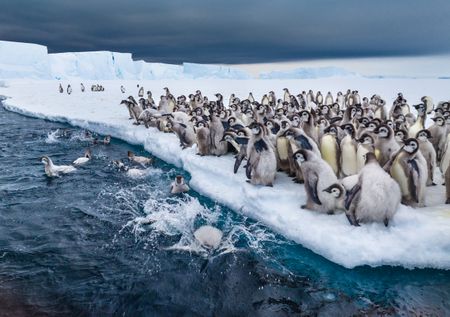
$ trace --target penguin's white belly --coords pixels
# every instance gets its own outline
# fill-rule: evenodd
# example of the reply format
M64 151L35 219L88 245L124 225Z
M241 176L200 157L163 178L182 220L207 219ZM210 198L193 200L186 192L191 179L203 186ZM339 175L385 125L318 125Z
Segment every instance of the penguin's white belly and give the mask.
M418 132L424 128L422 124L418 121L412 126L411 126L408 132L408 134L410 138L415 138Z
M148 175L148 171L147 170L143 170L134 168L130 169L126 173L128 177L135 178L140 178L144 177Z
M402 194L402 196L410 196L409 188L408 183L408 179L403 168L402 167L396 160L391 168L391 173L392 177L396 180L400 187Z
M320 150L322 157L332 168L334 173L337 175L339 169L337 157L338 153L337 154L337 149L336 142L333 136L329 135L324 135L326 136L322 137L321 143Z
M222 239L223 234L222 231L214 227L207 225L206 225L199 228L194 232L194 236L197 241L203 246L210 249L217 249L219 246Z
M85 157L81 157L77 159L73 162L73 164L78 165L82 165L88 162L89 160L90 159Z
M358 172L364 167L365 163L365 153L366 155L369 151L364 146L360 145L358 146L357 155L357 170Z
M356 174L357 172L357 157L355 147L351 144L344 144L341 148L341 169L345 176Z
M277 140L277 150L280 160L284 161L288 159L288 150L289 142L286 138L282 137L279 137Z
M133 161L137 163L142 164L144 165L149 164L151 163L151 159L149 158L144 157L140 156L135 156L134 158L133 156Z

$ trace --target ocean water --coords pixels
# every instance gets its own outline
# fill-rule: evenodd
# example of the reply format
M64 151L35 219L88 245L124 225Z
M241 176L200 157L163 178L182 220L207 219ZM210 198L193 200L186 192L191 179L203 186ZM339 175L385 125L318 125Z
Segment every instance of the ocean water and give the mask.
M410 270L390 267L345 269L282 237L263 225L241 215L193 191L181 196L169 195L169 184L180 173L189 181L189 175L173 166L157 159L141 178L132 178L112 164L112 160L125 159L128 150L144 155L151 155L140 148L113 138L111 145L92 145L92 136L86 136L86 131L63 124L30 118L8 112L0 108L0 315L23 316L70 316L244 316L248 315L269 316L314 315L331 316L366 315L450 315L450 271L423 269ZM94 159L73 173L53 180L46 177L40 157L48 154L56 164L68 164L82 155L87 147L91 148ZM219 250L209 252L194 243L193 232L204 223L215 226L225 233Z

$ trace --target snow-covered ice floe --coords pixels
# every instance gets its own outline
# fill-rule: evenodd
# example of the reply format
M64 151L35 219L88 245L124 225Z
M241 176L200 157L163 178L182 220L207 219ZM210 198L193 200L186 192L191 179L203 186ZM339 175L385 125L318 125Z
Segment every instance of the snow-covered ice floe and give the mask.
M197 157L195 148L182 150L175 135L162 133L155 129L132 125L125 107L120 105L120 101L132 93L136 96L138 83L157 96L163 94L163 87L168 86L174 95L188 94L198 89L210 97L220 91L227 101L230 92L245 98L251 90L257 99L272 89L279 94L285 86L293 92L309 89L336 92L350 88L359 90L361 95L368 96L378 93L390 102L400 90L412 104L425 94L433 96L434 101L448 99L448 88L450 80L367 79L359 78L331 78L318 80L174 80L136 81L101 81L106 92L96 93L89 92L82 93L77 89L70 95L58 93L58 81L42 81L10 80L5 87L0 87L0 95L10 97L2 102L7 109L30 116L68 123L103 134L109 134L133 144L141 144L154 155L170 163L183 168L191 174L190 186L197 191L265 224L286 237L332 261L348 268L364 265L374 266L389 265L408 267L450 269L450 208L444 204L444 186L435 186L429 193L426 208L414 209L402 205L388 229L379 223L354 227L349 224L344 214L326 215L300 209L305 200L304 186L293 183L289 177L278 172L274 188L254 186L245 182L246 178L243 171L233 174L233 155L218 157ZM118 88L123 84L128 91L124 96ZM84 81L88 87L92 82Z

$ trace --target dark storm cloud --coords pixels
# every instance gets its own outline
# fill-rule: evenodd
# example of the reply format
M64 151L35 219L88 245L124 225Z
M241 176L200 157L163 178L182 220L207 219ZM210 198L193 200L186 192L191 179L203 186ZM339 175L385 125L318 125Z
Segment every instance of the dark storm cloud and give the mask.
M180 63L184 61L211 63L240 63L263 62L311 58L431 54L450 52L450 0L427 1L423 0L398 1L386 0L375 1L357 0L342 1L312 0L250 1L180 0L154 1L134 0L102 0L80 1L46 0L1 0L0 21L0 39L38 43L48 46L50 52L94 50L106 50L132 52L135 57L153 61Z

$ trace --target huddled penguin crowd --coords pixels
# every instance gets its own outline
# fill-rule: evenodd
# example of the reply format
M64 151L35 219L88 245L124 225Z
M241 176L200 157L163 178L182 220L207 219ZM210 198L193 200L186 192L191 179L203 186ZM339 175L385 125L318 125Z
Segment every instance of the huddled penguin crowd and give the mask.
M138 85L138 101L132 95L120 102L128 111L129 117L133 124L156 128L164 132L172 132L177 136L183 149L195 146L200 156L234 154L234 174L242 165L248 182L254 185L273 186L278 170L287 173L296 182L304 184L307 200L302 208L330 214L344 210L351 225L375 222L383 223L387 226L401 203L414 207L425 206L425 187L436 185L435 175L441 172L445 179L447 199L446 203L450 203L450 103L444 100L435 105L431 97L426 96L413 106L399 92L388 111L386 101L381 96L361 97L358 91L338 92L335 97L330 91L324 97L319 90L315 93L311 90L292 95L285 87L281 98L277 98L274 91L264 94L259 102L251 92L244 100L232 94L226 102L222 94L217 93L212 101L199 90L187 96L182 95L175 98L167 86L159 101L155 102L149 90L144 98L144 88ZM426 127L426 118L432 115L433 125ZM417 109L417 116L411 112L411 108Z

